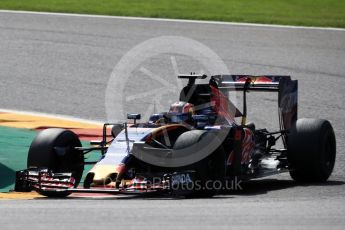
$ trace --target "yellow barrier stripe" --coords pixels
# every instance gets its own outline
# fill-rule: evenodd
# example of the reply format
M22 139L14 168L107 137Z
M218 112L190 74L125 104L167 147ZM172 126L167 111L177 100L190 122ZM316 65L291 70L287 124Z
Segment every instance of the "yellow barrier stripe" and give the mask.
M10 192L6 193L0 193L0 200L28 200L43 197L36 192Z
M100 128L102 125L93 124L85 122L73 121L65 119L59 118L54 118L36 115L31 115L11 113L5 113L0 113L0 126L4 126L16 128L32 129L36 129L40 127L50 127L73 128L87 128L85 129L94 128Z

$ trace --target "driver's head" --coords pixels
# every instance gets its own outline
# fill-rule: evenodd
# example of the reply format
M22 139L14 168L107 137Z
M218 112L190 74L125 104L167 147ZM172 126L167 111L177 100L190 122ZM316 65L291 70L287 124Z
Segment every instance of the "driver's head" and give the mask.
M179 101L180 102L176 102L171 105L168 114L171 121L171 122L176 123L181 123L183 122L191 124L192 120L192 116L194 113L194 105L192 104L187 102Z

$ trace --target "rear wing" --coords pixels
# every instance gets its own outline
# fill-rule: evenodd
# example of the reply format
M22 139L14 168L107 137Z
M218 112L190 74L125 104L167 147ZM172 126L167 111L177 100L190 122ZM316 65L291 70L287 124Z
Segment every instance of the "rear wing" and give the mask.
M218 88L227 91L235 90L244 91L242 90L251 91L269 91L278 92L281 87L280 82L287 81L292 81L290 76L267 75L263 76L241 75L220 75L211 77L217 82Z
M219 75L211 77L210 83L216 84L221 91L225 93L229 91L251 91L274 92L278 92L278 103L281 129L283 130L290 129L293 123L295 123L297 119L298 81L296 80L291 80L291 76L273 75L254 76L250 75Z

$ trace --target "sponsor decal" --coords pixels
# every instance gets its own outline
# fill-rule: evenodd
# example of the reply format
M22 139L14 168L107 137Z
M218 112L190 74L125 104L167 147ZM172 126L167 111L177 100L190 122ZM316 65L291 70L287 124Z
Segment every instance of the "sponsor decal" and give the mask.
M174 187L178 185L184 185L188 184L193 183L192 176L188 173L183 173L181 174L173 174L171 177L171 186Z
M242 141L242 153L241 164L248 164L250 160L253 153L255 144L254 137L254 136L251 130L247 128L245 128L244 131L244 137ZM232 149L227 160L227 165L232 165L234 160L234 152ZM238 140L241 138L241 130L235 132L235 139Z

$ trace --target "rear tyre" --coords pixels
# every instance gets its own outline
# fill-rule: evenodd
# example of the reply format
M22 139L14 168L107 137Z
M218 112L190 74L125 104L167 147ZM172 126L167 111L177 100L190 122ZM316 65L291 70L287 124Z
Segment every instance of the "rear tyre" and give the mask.
M302 182L324 182L328 179L332 172L334 167L336 155L336 141L333 129L329 121L320 119L310 119L305 118L297 120L295 125L291 129L287 139L288 146L288 158L290 169L290 175L295 181Z
M188 198L193 198L212 197L221 189L222 183L226 173L225 170L225 153L222 145L220 145L215 151L203 159L191 165L185 166L178 170L191 170L195 171L195 181L199 181L197 185L196 183L194 189L191 194L185 196ZM208 135L213 135L208 132L203 130L193 130L184 133L179 136L174 145L173 149L183 149L191 146L199 142Z
M77 187L81 179L84 168L84 158L83 153L75 149L75 147L81 147L81 143L77 135L71 131L63 129L57 128L52 128L41 131L36 137L31 144L28 154L27 164L28 168L32 167L45 168L54 172L61 173L63 172L72 173L72 176L75 180L75 187ZM42 196L43 195L50 197L63 197L69 195L69 193L63 192L42 192Z

